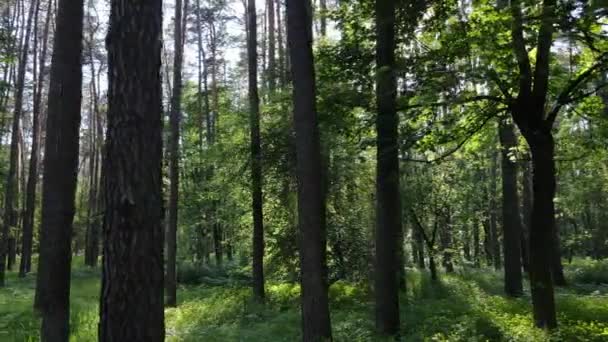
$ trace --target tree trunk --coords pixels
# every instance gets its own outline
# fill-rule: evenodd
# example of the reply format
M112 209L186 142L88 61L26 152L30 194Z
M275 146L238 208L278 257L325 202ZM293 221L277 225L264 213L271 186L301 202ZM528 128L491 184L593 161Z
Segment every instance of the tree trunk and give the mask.
M165 291L166 301L166 305L172 307L176 306L177 298L176 260L177 244L178 207L179 189L179 147L181 112L182 80L183 49L182 12L183 9L182 0L176 0L175 6L174 29L174 49L173 92L171 102L170 129L169 154L169 174L170 188L168 208L168 222L166 235L167 249L166 287Z
M474 265L477 269L481 266L480 245L480 236L479 223L476 219L473 224L473 255Z
M103 185L105 201L103 265L99 331L99 341L117 341L148 342L163 341L165 337L163 300L162 151L162 98L160 73L161 55L162 5L160 0L137 1L111 0L110 30L107 38L109 78L108 111L108 129L105 149Z
M501 269L501 257L499 240L497 222L497 206L496 202L497 186L497 154L493 150L492 152L490 170L490 178L489 209L489 218L490 240L493 264L496 271Z
M504 270L504 285L505 293L509 296L516 297L523 295L521 255L521 222L519 210L519 204L517 184L517 166L515 162L510 159L510 151L517 146L517 140L512 123L502 118L499 124L499 135L502 152L501 164L502 172L502 204L503 236Z
M429 267L431 278L431 279L433 282L437 282L438 281L438 277L437 272L436 265L433 253L429 250Z
M268 69L267 73L268 81L268 87L270 94L274 93L276 86L276 74L277 70L276 63L276 51L275 28L275 7L274 0L267 0L268 16ZM248 24L251 26L251 23Z
M11 236L10 227L16 227L18 218L16 210L16 206L19 201L18 188L18 171L17 167L19 156L18 150L19 140L19 136L21 129L20 124L22 113L23 99L27 62L29 54L29 40L36 4L32 1L27 17L27 23L25 26L24 41L20 55L15 90L14 110L10 146L9 167L5 190L4 207L4 221L0 238L0 287L5 286L5 268L9 254ZM9 261L9 268L11 264Z
M376 13L377 57L377 119L376 123L377 133L377 163L376 186L377 196L376 211L376 255L375 276L376 330L383 335L397 335L399 331L400 319L399 315L398 274L398 244L401 233L401 208L399 188L398 131L398 117L396 111L395 45L395 5L393 1L387 0L377 0L375 9Z
M52 2L47 3L47 9L42 40L42 49L39 61L39 69L33 106L32 143L30 156L27 186L26 191L27 193L26 198L22 242L22 254L19 277L24 277L31 269L32 243L33 238L34 218L36 202L36 192L38 176L38 160L40 152L40 122L43 90L45 77L47 51L49 30L51 16ZM36 6L40 7L40 0Z
M320 31L321 37L326 37L327 33L327 0L319 0L320 10Z
M37 283L37 303L42 315L41 341L67 341L69 336L69 306L71 263L72 224L75 211L75 193L76 189L79 148L79 131L81 116L81 101L82 71L81 66L84 10L83 1L73 1L59 0L58 5L50 78L46 127L46 135L42 200L42 212L39 261Z
M561 251L559 228L556 223L553 228L552 236L553 242L553 251L551 263L551 269L553 281L556 286L566 286L567 282L564 274L562 262Z
M265 296L264 283L264 271L263 267L264 247L263 207L262 188L262 160L260 136L260 124L259 101L257 78L257 20L255 0L249 0L247 8L248 21L247 19L248 30L247 41L249 96L251 171L252 182L251 186L252 196L253 236L253 260L252 264L253 274L253 294L256 300L263 301ZM271 33L271 61L269 68L269 82L271 91L274 91L274 33ZM269 14L273 13L273 0L269 0ZM271 14L270 18L274 18ZM272 24L273 19L270 19Z
M277 44L278 60L277 71L275 75L278 75L280 87L284 89L286 85L286 77L285 56L285 52L283 34L283 28L282 14L283 8L282 4L280 0L273 0L277 2L275 4L277 23Z
M296 138L297 171L298 179L298 216L300 235L300 253L302 296L302 341L311 342L332 340L328 296L326 250L325 202L323 194L323 183L318 120L316 109L316 92L314 62L312 47L312 12L309 0L287 0L287 13L289 52L292 63L294 115Z
M440 237L441 247L443 251L442 260L443 267L445 268L446 273L454 273L454 268L452 260L452 252L450 251L452 243L451 228L450 220L449 215L444 225L440 232Z
M525 272L529 272L529 233L531 226L531 215L533 203L531 162L524 162L522 181L523 182L522 191L523 195L522 204L522 235L521 239L522 261L522 265Z
M526 136L532 152L533 172L533 199L532 223L530 231L530 255L529 268L530 282L532 295L534 320L537 327L546 328L555 328L557 325L552 277L550 268L553 251L553 228L555 224L554 209L554 201L556 182L555 177L554 144L553 138L550 132L535 132L535 134Z
M214 252L217 266L220 267L223 265L223 252L222 237L221 228L219 222L214 222L213 225L213 234ZM215 208L211 211L216 212Z

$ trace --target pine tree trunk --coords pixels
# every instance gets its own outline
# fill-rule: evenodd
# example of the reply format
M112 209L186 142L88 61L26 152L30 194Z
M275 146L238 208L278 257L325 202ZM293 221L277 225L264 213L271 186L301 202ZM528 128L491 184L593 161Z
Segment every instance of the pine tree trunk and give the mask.
M73 1L59 0L58 5L49 90L44 159L44 179L42 197L42 213L39 262L37 282L37 291L38 307L42 314L41 341L67 341L69 334L69 306L71 263L72 224L75 211L75 197L79 149L79 131L81 116L81 101L82 71L81 66L84 10L83 1Z
M300 253L302 296L302 339L307 342L318 342L332 339L328 299L326 252L325 202L323 194L323 183L318 120L316 109L316 92L314 62L312 47L312 22L310 0L287 0L287 11L289 53L292 63L294 114L295 125L298 185L298 215L300 234Z
M263 266L264 250L264 238L262 184L262 160L260 134L260 123L259 100L257 78L257 20L255 0L249 0L247 8L247 34L248 75L249 95L250 145L251 171L252 212L253 220L253 259L252 263L253 275L253 294L255 299L259 301L263 301L265 296L264 283L264 270ZM275 81L274 76L274 33L272 32L270 37L271 65L269 68L269 89L274 92ZM273 26L273 0L269 0L269 17Z
M99 341L155 342L164 340L163 274L162 177L162 128L160 67L161 61L162 2L158 0L139 1L111 0L110 31L107 38L109 78L108 111L108 128L105 152L103 178L105 199L103 268L99 331ZM130 65L130 69L124 69L123 65Z
M517 166L515 162L510 159L510 153L512 149L517 147L517 138L516 138L513 125L509 122L503 119L499 124L499 135L502 151L501 159L502 175L502 204L503 236L504 270L504 285L505 293L509 296L515 297L523 295L521 255L521 222L519 210L519 202L517 184Z

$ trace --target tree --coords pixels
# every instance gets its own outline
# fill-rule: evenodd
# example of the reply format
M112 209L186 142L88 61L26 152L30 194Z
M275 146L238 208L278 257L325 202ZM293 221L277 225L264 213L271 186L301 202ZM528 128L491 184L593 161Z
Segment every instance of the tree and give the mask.
M512 151L517 145L517 141L512 123L504 119L499 122L499 136L502 150L501 157L502 179L502 204L503 238L504 268L504 283L505 293L509 296L517 297L523 294L522 278L521 237L521 220L519 210L519 199L517 185L517 163L511 159Z
M180 153L179 148L180 132L181 110L182 84L183 44L183 35L184 33L182 19L182 0L177 0L175 4L174 31L174 49L173 92L171 100L170 128L169 155L169 175L170 187L169 192L167 236L166 240L167 244L166 297L167 297L166 304L169 306L176 306L177 291L176 266L177 238L178 210L179 184L179 163Z
M399 301L397 276L400 272L398 258L401 233L401 208L399 188L398 128L399 124L396 107L395 46L395 2L388 0L377 0L375 9L376 13L376 33L377 43L376 47L377 113L376 125L377 135L376 212L376 232L375 296L376 304L376 328L379 333L386 335L395 335L399 333Z
M105 196L103 264L99 332L99 341L163 341L165 336L164 327L163 289L162 164L162 127L160 63L161 57L162 1L146 1L112 0L111 4L110 29L107 39L109 78L108 109L108 129L105 149L103 187Z
M47 119L46 126L47 130L44 156L44 164L40 250L37 280L37 307L42 313L41 340L46 341L67 341L69 336L69 297L70 293L72 225L75 211L75 200L79 147L79 132L81 116L82 56L84 5L83 1L73 1L59 0L58 4L49 89Z
M247 6L247 42L248 70L250 127L251 175L251 181L253 228L253 289L254 297L261 302L265 298L263 261L264 255L263 199L262 196L262 161L260 135L260 124L259 101L257 78L257 20L255 0L249 0ZM271 84L271 89L274 89L274 71L270 70L269 84ZM274 3L270 0L269 4ZM274 55L270 58L274 59Z
M296 137L297 172L298 182L298 216L300 235L300 258L302 294L302 319L303 341L313 341L332 340L328 298L326 258L325 211L325 200L323 194L323 182L318 123L316 108L316 93L314 59L312 48L312 13L310 0L287 0L287 25L290 62L294 86L293 93L294 118Z
M42 98L46 69L46 64L49 30L52 13L51 10L53 7L52 1L47 2L47 10L42 37L42 48L39 61L39 68L33 106L32 142L27 182L25 210L23 221L22 252L19 277L24 277L31 269L32 246L34 223L34 217L36 202L36 190L38 178L38 163L40 151L40 128ZM42 1L38 0L38 7Z
M18 218L18 213L16 207L18 200L18 186L19 140L20 140L23 99L27 61L29 56L29 45L32 23L35 11L37 6L36 2L32 2L29 7L22 49L20 52L15 89L15 96L11 137L9 167L5 190L4 207L4 221L2 227L2 233L0 237L0 287L5 286L5 269L11 241L11 228L16 229ZM8 260L9 267L11 267L11 260Z
M555 219L555 207L554 200L556 188L555 145L553 130L557 116L563 107L589 96L587 92L581 92L581 88L600 71L605 70L608 63L607 53L600 54L596 62L586 69L579 72L577 76L567 81L557 96L554 105L548 100L551 69L551 48L554 42L554 34L557 18L557 2L553 0L544 0L542 4L537 39L535 45L536 53L534 69L528 53L527 41L524 36L524 19L521 1L515 0L510 2L512 50L516 60L519 72L519 82L516 97L503 89L503 93L508 100L509 108L514 121L530 147L533 171L533 202L529 232L530 246L529 269L533 306L534 321L537 327L551 329L557 327L552 272L552 266L556 257L557 229Z

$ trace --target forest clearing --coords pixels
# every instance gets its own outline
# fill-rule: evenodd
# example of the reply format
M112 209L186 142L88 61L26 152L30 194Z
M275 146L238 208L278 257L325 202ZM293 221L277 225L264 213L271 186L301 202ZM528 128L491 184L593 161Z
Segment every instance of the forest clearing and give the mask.
M0 341L81 342L244 341L608 341L608 0L0 0Z

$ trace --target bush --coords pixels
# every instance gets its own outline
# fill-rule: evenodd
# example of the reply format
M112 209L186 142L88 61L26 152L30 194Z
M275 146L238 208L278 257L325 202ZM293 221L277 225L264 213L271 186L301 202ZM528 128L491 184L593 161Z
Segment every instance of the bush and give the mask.
M599 284L608 284L608 260L605 259L597 261L588 258L584 259L576 259L573 264L566 268L572 280L576 283L601 285Z

